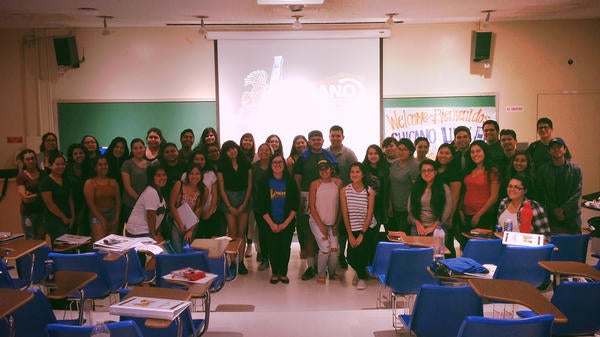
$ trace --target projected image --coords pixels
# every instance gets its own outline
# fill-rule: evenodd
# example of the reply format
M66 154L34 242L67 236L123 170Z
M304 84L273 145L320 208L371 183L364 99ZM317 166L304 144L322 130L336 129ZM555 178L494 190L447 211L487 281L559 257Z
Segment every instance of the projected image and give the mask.
M220 129L223 140L228 139L238 140L244 132L253 132L257 143L264 141L269 134L278 134L282 139L285 152L289 151L293 137L298 134L306 135L310 130L317 129L327 135L329 128L336 123L344 127L346 139L345 144L361 156L369 144L379 142L379 85L378 52L377 43L371 45L374 49L372 66L358 65L350 59L351 52L338 52L336 57L329 55L322 56L314 51L322 48L306 47L303 58L296 52L298 41L294 41L291 50L278 46L283 41L259 41L263 43L275 43L275 47L259 47L259 56L253 55L237 60L247 65L221 66L223 62L221 55L230 48L219 45L219 81ZM244 45L249 41L224 41L228 44L232 42L238 42ZM319 45L332 41L311 41ZM331 46L323 51L332 54ZM309 41L301 41L304 45ZM278 50L285 52L274 53Z

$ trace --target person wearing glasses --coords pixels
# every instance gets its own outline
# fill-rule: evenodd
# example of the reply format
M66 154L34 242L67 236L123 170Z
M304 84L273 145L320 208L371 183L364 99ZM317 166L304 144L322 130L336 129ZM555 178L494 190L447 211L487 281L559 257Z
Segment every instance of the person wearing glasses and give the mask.
M527 149L527 153L529 157L532 161L533 167L536 171L544 164L552 161L549 151L550 146L549 143L552 138L553 128L553 122L549 118L543 117L538 120L536 125L537 129L537 133L539 137L539 140L535 141L529 145Z
M412 225L410 235L428 236L432 236L433 232L439 224L447 231L446 226L452 215L452 196L450 188L442 180L437 177L438 164L434 161L429 159L424 159L420 165L420 175L414 185L408 202L409 220Z
M288 267L291 251L291 244L296 222L296 214L300 203L298 185L286 168L286 162L283 154L272 156L270 163L270 173L260 181L257 189L255 210L259 227L264 226L268 228L264 233L263 247L268 246L272 276L269 281L272 285L281 282L285 284L289 284Z
M502 224L509 219L513 222L513 231L519 232L521 211L523 208L523 201L530 201L532 212L532 232L538 234L545 235L545 242L550 242L551 236L551 231L546 213L541 204L534 200L529 199L526 195L532 182L525 176L520 173L511 177L507 186L507 197L501 200L498 209L498 223Z
M407 207L408 199L414 183L419 175L419 166L413 157L415 147L411 140L406 138L403 138L398 141L398 158L390 165L389 176L389 206L388 215L390 219L387 230L397 231L401 231L406 233L410 233L410 225L408 222L408 211Z

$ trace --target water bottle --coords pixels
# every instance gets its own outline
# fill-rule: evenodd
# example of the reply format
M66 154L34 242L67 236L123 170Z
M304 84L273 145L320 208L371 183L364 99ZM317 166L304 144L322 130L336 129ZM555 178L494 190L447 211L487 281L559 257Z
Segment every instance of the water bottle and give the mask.
M110 331L107 326L104 322L99 322L101 323L96 324L92 330L90 337L110 337Z
M524 201L523 204L520 215L520 222L519 231L523 233L532 233L532 219L533 215L530 201Z
M434 241L434 260L439 260L444 259L445 245L445 232L439 224L434 231L433 233Z

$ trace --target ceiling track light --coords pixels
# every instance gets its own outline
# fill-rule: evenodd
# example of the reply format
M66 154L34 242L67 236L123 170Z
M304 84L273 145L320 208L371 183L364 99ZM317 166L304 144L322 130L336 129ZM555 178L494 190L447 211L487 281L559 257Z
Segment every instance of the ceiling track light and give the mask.
M385 25L390 25L390 26L394 24L394 17L400 14L396 13L387 13L386 16L388 17L385 23L387 24Z
M491 13L495 12L495 10L482 10L481 13L485 13L484 24L485 25L489 24L490 22L491 17Z
M200 15L195 17L200 19L200 26L199 33L203 35L205 34L207 30L205 25L205 21L204 20L208 18L208 16Z
M295 18L295 20L292 25L292 26L294 29L298 29L302 28L302 23L300 22L300 18L304 16L300 15L294 15L291 17Z
M111 32L108 28L108 25L107 20L115 18L112 16L98 16L98 17L103 19L103 27L102 34L103 36L107 36L111 34Z

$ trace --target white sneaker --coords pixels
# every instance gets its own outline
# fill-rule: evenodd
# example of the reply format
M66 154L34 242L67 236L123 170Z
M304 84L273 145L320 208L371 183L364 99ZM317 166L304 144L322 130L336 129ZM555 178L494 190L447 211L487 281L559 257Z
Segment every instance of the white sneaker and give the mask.
M367 284L365 280L359 279L356 285L356 289L359 290L363 290L367 288Z
M251 257L252 255L252 246L253 248L252 244L247 244L245 252L245 257Z
M352 281L352 285L357 285L358 281L359 283L359 279L357 275L358 274L355 274L353 279Z

